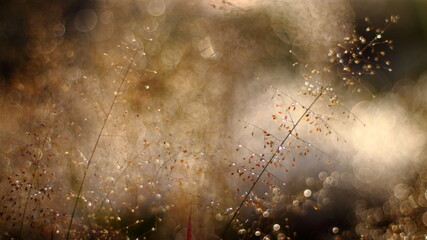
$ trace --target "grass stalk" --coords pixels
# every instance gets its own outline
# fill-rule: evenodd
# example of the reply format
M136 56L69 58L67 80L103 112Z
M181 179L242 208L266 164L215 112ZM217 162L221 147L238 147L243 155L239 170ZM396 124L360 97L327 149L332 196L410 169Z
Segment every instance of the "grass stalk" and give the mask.
M80 199L82 194L83 188L87 175L89 168L91 165L94 155L99 144L100 140L109 118L117 99L117 98L121 91L127 76L133 63L135 57L137 52L139 51L135 50L135 52L132 57L130 62L122 78L119 86L114 97L106 116L104 120L101 128L97 137L97 139L90 155L88 162L84 171L83 177L75 200L71 216L67 231L66 238L66 240L68 240L70 236L70 233L79 200Z
M300 117L296 123L293 126L286 136L282 141L269 160L248 191L238 207L234 213L232 217L228 222L222 234L221 235L221 239L224 239L224 237L233 221L251 193L258 182L271 163L274 158L278 153L279 152L279 148L283 146L289 137L292 136L292 133L299 124L304 117L310 110L311 108L323 94L323 88L322 90L319 94L313 101L310 105Z

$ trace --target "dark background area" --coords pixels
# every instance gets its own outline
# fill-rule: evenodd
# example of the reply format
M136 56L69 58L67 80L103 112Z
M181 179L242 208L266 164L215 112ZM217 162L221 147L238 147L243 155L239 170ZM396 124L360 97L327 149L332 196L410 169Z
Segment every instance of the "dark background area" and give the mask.
M391 89L394 83L404 78L416 81L427 68L427 1L421 0L390 0L358 1L354 0L350 2L356 14L356 25L360 28L357 30L362 31L366 28L366 24L364 18L368 17L376 27L380 27L384 25L384 19L392 15L396 15L400 16L399 22L387 30L384 38L393 40L395 49L388 52L391 62L392 72L381 71L381 77L372 82L376 89L381 91L386 91Z

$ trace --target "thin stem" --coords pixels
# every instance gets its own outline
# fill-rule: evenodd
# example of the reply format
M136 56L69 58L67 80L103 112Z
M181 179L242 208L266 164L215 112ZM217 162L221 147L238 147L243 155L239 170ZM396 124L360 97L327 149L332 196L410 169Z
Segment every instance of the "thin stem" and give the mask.
M38 162L36 162L36 165L34 171L32 175L31 185L29 186L28 193L26 199L22 216L20 228L20 236L22 237L23 232L24 228L24 222L29 201L31 195L31 191L33 187L33 183L36 175L37 174L38 166Z
M141 154L149 147L149 144L147 144L142 150L129 161L125 162L125 163L122 167L126 164L127 164L126 167L125 167L117 178L109 188L106 195L101 202L100 206L99 206L97 211L99 211L102 209L103 205L108 197L112 193L113 189L117 183L119 181L126 171Z
M24 224L26 213L28 206L31 194L31 191L36 180L37 173L39 166L39 161L41 160L36 160L35 163L35 167L34 172L33 172L31 181L29 182L30 184L27 195L22 216L20 228L20 235L22 238L22 236L24 229ZM46 141L45 141L48 135L49 130L45 135L44 141L41 147L42 149L45 145Z
M312 144L306 140L305 140L297 135L298 134L292 134L291 132L291 137L292 135L295 139L300 141L312 147L322 154L331 159L335 159L334 158L330 156L330 155L323 151L318 147L316 145ZM244 122L249 126L251 126L263 132L267 132L266 130L251 123L243 120L240 120ZM253 154L259 158L261 158L260 156L250 149L248 148L244 145L241 145L246 149ZM279 141L280 139L274 135L270 133L269 133L273 138ZM295 124L292 119L292 124L295 125ZM266 172L271 174L271 172L268 171ZM296 132L296 128L294 131Z
M282 147L286 141L292 134L294 130L310 109L317 101L322 95L323 93L323 88L321 92L316 98L315 98L311 104L300 117L293 127L286 136L270 158L270 159L256 179L240 204L234 213L232 217L228 222L221 236L221 239L224 239L224 237L228 229L240 210L254 188L263 174L271 163L273 159L277 154L279 151L279 147Z
M92 162L94 154L98 146L101 137L110 115L115 104L118 96L119 95L127 76L129 72L135 57L138 51L136 49L123 77L117 90L117 95L116 93L114 97L106 117L105 118L92 151L88 162L85 169L83 176L73 208L66 236L66 240L70 239L69 238L72 225L74 218L75 213L77 208L78 202L81 197L84 184L87 176L88 170Z

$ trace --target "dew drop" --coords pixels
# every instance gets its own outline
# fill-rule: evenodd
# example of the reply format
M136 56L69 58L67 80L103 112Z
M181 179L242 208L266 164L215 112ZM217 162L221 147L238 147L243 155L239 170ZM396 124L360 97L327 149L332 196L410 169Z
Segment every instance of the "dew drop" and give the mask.
M309 197L310 197L312 193L310 189L306 189L304 192L304 196L308 198Z
M223 215L220 213L218 213L218 215L217 213L215 217L216 221L221 222L223 219Z
M271 214L267 211L264 211L266 212L262 212L264 213L262 214L264 218L268 218L270 215Z
M335 235L336 234L339 232L339 228L337 227L333 227L332 231Z

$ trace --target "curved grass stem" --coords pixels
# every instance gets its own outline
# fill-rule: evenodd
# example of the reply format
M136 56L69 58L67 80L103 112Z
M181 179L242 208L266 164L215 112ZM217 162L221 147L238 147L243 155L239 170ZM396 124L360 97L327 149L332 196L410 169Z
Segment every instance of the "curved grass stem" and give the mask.
M38 163L36 161L36 165L34 171L32 175L32 178L30 182L31 184L30 189L29 187L28 192L26 197L26 201L25 203L23 212L20 227L20 236L22 237L24 229L24 224L26 213L28 206L31 194L31 189L32 191L34 180L35 182L35 177L37 174L38 167Z
M272 163L272 161L279 151L279 147L283 147L283 146L287 140L292 134L292 133L299 124L301 121L311 108L323 94L323 88L320 93L313 101L310 105L300 117L298 120L289 131L289 132L283 140L270 158L269 160L248 191L238 207L234 213L232 217L228 222L222 234L221 235L221 239L224 239L224 237L229 228L233 221L251 193L258 182L262 176L267 170L268 166Z
M87 175L89 168L90 167L95 153L99 143L102 135L114 106L116 102L117 98L121 91L127 76L130 70L138 50L135 50L135 51L127 68L122 78L119 86L114 97L106 116L104 119L102 126L97 137L97 139L93 148L89 159L85 169L84 172L82 180L80 184L79 188L73 208L66 236L66 240L68 240L70 236L70 233L79 200L81 197L83 188Z
M28 193L26 197L26 201L25 203L20 226L19 235L22 239L22 237L24 230L24 223L27 210L31 195L32 190L36 180L37 174L38 176L37 172L39 168L39 161L41 160L36 160L35 163L35 168L33 174L31 175L32 177L30 182L29 180L30 186L28 190ZM43 142L43 144L41 146L42 149L44 147L46 142ZM48 135L46 132L44 140L45 139L46 139Z

